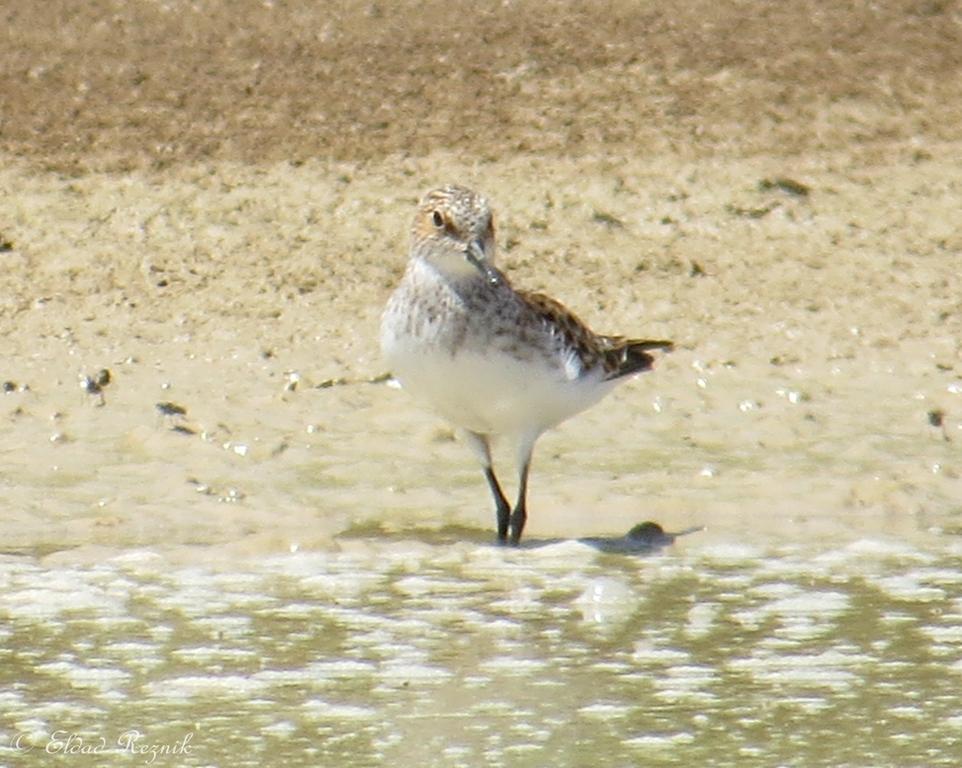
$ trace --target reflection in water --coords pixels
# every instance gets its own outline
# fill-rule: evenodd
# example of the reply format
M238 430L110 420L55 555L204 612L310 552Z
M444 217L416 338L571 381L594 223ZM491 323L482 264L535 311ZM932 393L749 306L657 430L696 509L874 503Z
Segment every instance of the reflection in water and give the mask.
M17 752L67 752L70 738L76 760L104 765L137 748L157 765L260 764L470 766L692 765L956 765L962 745L962 546L950 540L929 552L867 540L824 552L768 552L732 545L640 555L602 552L577 540L515 550L479 544L345 539L336 554L306 553L235 563L229 569L173 565L153 553L133 551L89 567L45 566L27 557L0 559L0 763L15 760Z

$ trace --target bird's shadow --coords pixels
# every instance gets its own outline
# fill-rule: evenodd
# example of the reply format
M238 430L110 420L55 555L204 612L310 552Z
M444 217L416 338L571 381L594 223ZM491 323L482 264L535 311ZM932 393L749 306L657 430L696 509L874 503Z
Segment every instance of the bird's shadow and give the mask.
M666 532L659 523L647 521L634 526L623 536L594 536L575 538L526 538L516 545L492 539L489 534L478 529L452 525L437 529L423 530L411 529L388 531L375 524L372 531L371 526L355 527L337 537L345 539L370 539L408 541L414 538L430 544L445 545L460 543L469 543L502 548L507 551L540 549L569 542L582 543L600 552L642 555L650 554L669 546L679 537L704 530L704 526L693 527L676 532Z
M537 539L521 541L519 548L539 548L569 541L575 541L589 546L601 552L640 555L649 554L669 546L679 537L704 530L704 526L693 527L676 532L666 532L660 524L652 521L647 521L634 526L623 536L595 536L572 539Z

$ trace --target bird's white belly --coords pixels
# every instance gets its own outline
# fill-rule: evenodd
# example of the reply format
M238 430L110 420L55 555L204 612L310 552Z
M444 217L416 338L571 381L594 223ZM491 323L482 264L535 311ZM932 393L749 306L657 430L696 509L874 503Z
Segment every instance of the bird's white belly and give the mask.
M601 371L573 380L567 379L560 368L551 368L536 360L522 360L491 348L483 353L461 350L452 356L449 351L419 345L417 350L401 344L386 353L394 374L406 391L455 425L482 434L494 435L527 433L536 435L597 402L614 386L614 382L603 381Z

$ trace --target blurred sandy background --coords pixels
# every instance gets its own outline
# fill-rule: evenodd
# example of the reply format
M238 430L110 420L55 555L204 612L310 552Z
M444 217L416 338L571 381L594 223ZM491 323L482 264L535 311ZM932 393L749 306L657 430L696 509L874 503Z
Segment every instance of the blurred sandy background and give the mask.
M452 524L482 538L494 533L482 476L446 428L384 383L375 341L379 311L404 266L411 207L427 187L452 180L479 187L495 205L502 265L516 283L555 294L601 331L674 338L680 351L538 444L531 490L531 537L617 533L646 518L674 528L707 523L711 536L800 542L865 533L921 538L962 532L959 448L962 438L962 226L962 6L950 0L887 2L504 2L479 11L473 3L131 2L0 3L0 494L3 550L94 556L105 547L218 544L228 553L326 545L345 529L422 531ZM81 386L103 368L112 375L101 396ZM160 413L158 402L183 407L185 415Z

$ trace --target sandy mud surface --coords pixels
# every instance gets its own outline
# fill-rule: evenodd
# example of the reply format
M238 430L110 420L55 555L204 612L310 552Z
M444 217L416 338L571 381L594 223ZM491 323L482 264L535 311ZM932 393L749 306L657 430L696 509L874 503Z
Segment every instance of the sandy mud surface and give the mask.
M726 8L693 0L670 10L630 4L507 3L476 17L458 3L431 3L414 13L391 4L343 3L333 11L305 4L144 2L7 4L0 60L0 379L2 544L4 551L84 558L131 545L187 552L190 544L221 545L232 553L327 547L342 531L427 531L454 525L482 541L494 527L483 478L449 429L385 383L375 341L379 312L403 267L412 205L428 186L453 180L483 189L496 208L501 264L515 283L555 294L600 331L674 338L680 348L648 374L541 440L535 458L528 533L532 538L619 534L645 518L675 529L706 524L704 540L825 541L871 534L926 541L962 533L958 451L962 436L961 164L960 9L951 1L884 4L752 3ZM86 383L104 368L111 377L100 393Z

